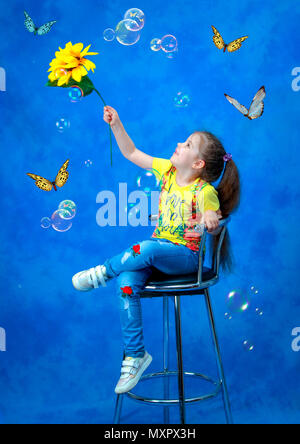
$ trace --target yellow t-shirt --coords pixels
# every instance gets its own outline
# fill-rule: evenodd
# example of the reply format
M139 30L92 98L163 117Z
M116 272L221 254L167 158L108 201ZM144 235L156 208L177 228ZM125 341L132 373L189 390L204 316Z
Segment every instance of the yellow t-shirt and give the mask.
M158 158L154 158L152 168L153 173L160 182L161 186L161 191L159 199L159 218L154 232L152 237L166 239L178 244L184 245L194 251L198 251L201 238L201 229L199 229L199 225L204 222L203 217L205 211L210 210L217 211L220 207L217 192L213 186L199 178L195 182L190 185L181 187L176 184L176 169L172 164L170 160Z

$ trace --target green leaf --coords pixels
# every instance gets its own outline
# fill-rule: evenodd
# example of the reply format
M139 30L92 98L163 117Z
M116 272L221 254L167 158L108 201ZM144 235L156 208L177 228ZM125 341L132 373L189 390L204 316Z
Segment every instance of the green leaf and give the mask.
M84 76L80 82L78 82L71 78L68 83L69 84L64 84L59 87L61 87L68 88L73 86L77 86L80 87L83 92L83 95L86 96L92 93L94 89L94 86L92 82L88 77L89 76ZM58 79L54 81L48 81L46 85L47 86L53 87L57 87Z

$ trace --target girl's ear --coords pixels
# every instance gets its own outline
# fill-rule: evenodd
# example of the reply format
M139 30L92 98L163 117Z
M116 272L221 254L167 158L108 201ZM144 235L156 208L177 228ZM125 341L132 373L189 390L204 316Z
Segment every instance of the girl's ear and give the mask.
M193 163L193 168L198 169L202 169L205 165L205 161L201 159L197 160Z

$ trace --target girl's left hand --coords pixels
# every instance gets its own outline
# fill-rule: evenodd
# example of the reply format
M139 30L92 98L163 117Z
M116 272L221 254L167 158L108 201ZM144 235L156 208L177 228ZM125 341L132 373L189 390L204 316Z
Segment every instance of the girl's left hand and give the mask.
M217 229L219 225L219 219L223 218L218 210L218 215L217 212L211 210L207 210L204 214L204 222L207 228L208 232L211 232Z

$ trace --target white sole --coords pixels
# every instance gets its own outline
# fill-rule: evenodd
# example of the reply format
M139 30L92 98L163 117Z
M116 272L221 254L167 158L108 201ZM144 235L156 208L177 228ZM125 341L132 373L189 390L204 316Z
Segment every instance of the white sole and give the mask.
M77 273L72 277L72 281L73 285L76 290L85 292L88 291L92 290L96 288L99 288L99 281L102 286L106 288L106 284L105 279L102 272L101 266L97 266L97 267L82 271ZM89 271L92 281L92 286L88 288L84 287L81 286L79 282L79 276L83 273L88 273Z
M136 386L140 379L142 375L149 365L151 364L152 360L152 356L148 354L148 357L146 361L145 361L135 377L130 380L127 384L119 388L116 387L115 389L115 393L117 394L121 394L125 393L129 391Z
M79 283L78 278L81 273L80 271L79 273L75 274L72 278L72 283L75 289L79 291L83 291L84 292L89 291L93 289L91 286L91 288L87 288L81 287Z

